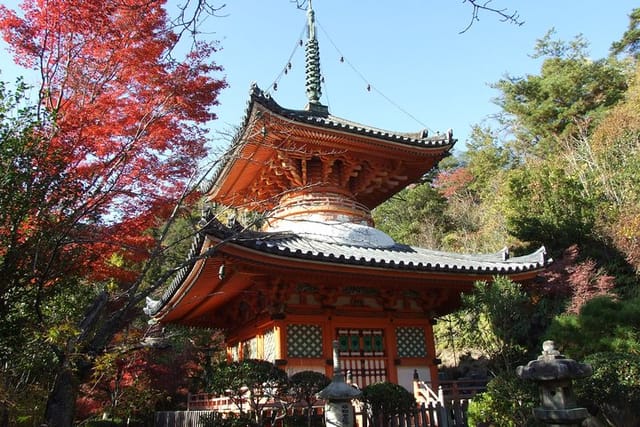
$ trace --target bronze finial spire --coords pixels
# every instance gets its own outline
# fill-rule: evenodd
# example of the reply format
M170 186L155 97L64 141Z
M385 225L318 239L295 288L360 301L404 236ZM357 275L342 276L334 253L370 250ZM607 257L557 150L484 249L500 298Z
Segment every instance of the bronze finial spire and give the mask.
M312 5L312 1L308 0L307 19L308 17L308 39L305 46L305 68L306 80L305 84L307 97L309 102L306 107L306 111L322 114L328 114L328 108L320 103L321 91L321 77L320 66L319 47L315 32L315 14Z

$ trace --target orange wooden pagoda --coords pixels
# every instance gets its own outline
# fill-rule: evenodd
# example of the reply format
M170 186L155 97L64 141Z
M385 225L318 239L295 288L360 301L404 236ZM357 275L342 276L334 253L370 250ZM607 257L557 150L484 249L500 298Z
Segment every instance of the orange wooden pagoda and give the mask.
M306 44L307 105L303 110L285 109L254 85L245 117L228 155L210 183L208 198L214 203L266 213L261 231L247 230L234 224L224 225L211 218L195 240L191 256L201 255L194 265L182 271L159 300L148 300L146 311L155 321L225 329L228 358L232 360L255 358L272 361L290 374L309 369L332 375L332 341L339 340L342 366L360 387L388 380L411 389L414 369L425 382L438 377L432 324L437 316L449 313L459 306L461 292L472 290L473 282L504 275L521 282L530 281L548 264L544 248L524 257L509 257L507 250L495 254L471 255L443 252L403 245L374 227L371 210L411 183L416 182L449 152L455 142L451 132L429 136L426 131L414 133L394 133L354 123L328 114L328 108L320 103L320 75L318 47L314 31L313 10L309 9L309 38Z

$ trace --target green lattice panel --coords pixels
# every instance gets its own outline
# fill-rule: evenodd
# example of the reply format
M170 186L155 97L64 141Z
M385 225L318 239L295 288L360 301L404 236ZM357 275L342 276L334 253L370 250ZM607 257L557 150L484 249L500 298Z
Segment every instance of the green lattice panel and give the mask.
M422 328L416 327L401 327L396 328L397 348L399 357L426 357L426 345L424 331Z
M341 334L338 338L339 344L339 351L342 352L347 352L348 350L349 337L346 335Z
M322 358L322 329L316 325L289 325L287 328L287 353L288 357L307 358Z

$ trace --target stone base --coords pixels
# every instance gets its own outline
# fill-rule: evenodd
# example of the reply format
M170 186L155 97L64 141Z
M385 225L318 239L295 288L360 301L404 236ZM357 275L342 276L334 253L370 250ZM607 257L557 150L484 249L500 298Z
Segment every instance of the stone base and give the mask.
M546 423L562 425L565 424L579 424L590 415L589 414L586 408L578 408L564 409L550 410L542 408L534 408L533 413L535 418Z

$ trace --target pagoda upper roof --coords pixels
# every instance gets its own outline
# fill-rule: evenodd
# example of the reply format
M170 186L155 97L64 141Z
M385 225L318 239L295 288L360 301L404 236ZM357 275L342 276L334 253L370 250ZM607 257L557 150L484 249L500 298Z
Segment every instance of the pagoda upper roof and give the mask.
M232 198L240 203L247 202L231 195L244 193L245 200L252 192L248 189L268 167L268 162L276 156L275 151L294 157L306 150L309 156L332 153L337 157L351 153L359 159L369 158L373 161L386 164L376 166L379 173L386 173L390 170L397 176L401 178L395 186L361 195L363 201L369 208L373 208L407 185L417 180L428 171L451 150L456 141L451 130L432 135L426 130L411 132L395 132L364 125L329 114L327 110L307 109L290 109L281 106L268 94L253 83L243 119L230 147L213 176L202 189L213 198L224 204L233 205ZM276 126L281 133L283 128L297 136L285 138L270 135ZM309 139L310 131L315 136Z
M306 123L334 130L339 130L358 135L367 136L408 145L436 147L452 147L455 143L452 132L440 133L429 136L427 129L414 132L395 132L365 125L329 114L327 110L320 111L312 109L291 109L283 107L269 94L265 92L254 83L250 89L250 97L241 127L245 128L249 123L253 105L257 103L265 107L272 112L300 123Z

